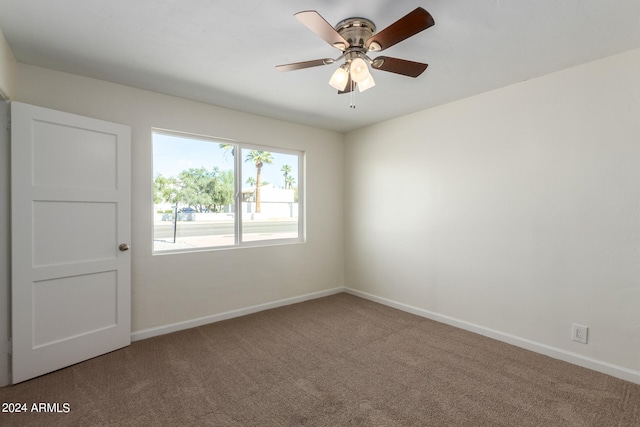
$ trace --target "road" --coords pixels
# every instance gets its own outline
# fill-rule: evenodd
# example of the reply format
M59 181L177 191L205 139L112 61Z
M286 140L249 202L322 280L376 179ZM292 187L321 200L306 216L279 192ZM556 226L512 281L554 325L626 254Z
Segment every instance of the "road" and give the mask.
M185 221L178 221L177 226L177 237L184 237L208 236L221 235L234 235L234 224L230 221L215 221L207 222ZM297 231L298 224L296 220L290 221L282 220L284 221L246 221L243 225L243 233L248 234L268 234L289 233ZM154 240L173 239L173 222L167 221L165 222L156 222L154 226Z

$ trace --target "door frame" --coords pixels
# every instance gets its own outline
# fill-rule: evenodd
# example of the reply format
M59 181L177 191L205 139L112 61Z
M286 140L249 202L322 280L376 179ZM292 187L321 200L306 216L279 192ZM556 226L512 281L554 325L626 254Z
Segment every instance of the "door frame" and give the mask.
M11 206L10 201L10 157L9 118L10 104L0 90L0 273L0 319L0 387L11 384L10 333L11 304L10 291L11 264L10 213Z

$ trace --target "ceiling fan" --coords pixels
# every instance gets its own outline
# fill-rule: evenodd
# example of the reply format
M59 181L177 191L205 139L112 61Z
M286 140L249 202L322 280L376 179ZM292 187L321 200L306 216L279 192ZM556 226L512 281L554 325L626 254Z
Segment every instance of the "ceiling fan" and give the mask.
M357 86L361 92L373 87L375 83L369 71L368 65L375 69L416 78L427 68L428 64L385 56L380 56L372 59L367 56L368 52L379 52L392 46L434 25L434 21L431 15L424 9L419 7L376 34L376 28L373 22L364 18L349 18L341 21L333 28L317 11L311 10L299 12L294 15L298 20L331 45L343 52L337 59L327 58L275 66L278 71L290 71L331 64L344 59L344 63L333 73L329 83L341 93L352 92Z

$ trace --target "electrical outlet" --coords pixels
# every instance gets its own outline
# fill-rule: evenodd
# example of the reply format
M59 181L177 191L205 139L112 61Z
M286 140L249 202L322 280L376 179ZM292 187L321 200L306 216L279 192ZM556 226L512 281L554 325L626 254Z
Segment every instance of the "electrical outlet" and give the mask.
M573 324L572 333L572 340L580 343L587 344L588 338L588 327L586 326L581 325L577 324Z

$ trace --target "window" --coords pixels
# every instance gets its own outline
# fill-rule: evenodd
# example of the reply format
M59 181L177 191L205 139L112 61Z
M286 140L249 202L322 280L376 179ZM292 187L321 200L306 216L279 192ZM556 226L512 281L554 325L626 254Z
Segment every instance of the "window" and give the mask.
M154 214L153 247L154 253L196 250L242 246L302 242L303 238L303 163L304 156L302 152L166 131L154 130L152 134L153 146L153 168Z

